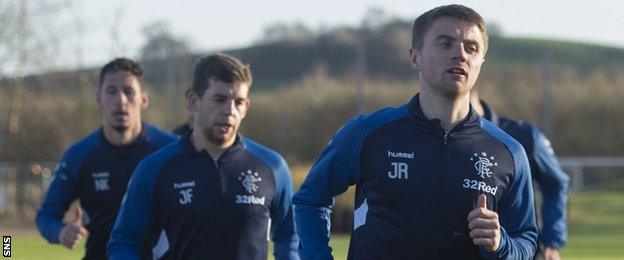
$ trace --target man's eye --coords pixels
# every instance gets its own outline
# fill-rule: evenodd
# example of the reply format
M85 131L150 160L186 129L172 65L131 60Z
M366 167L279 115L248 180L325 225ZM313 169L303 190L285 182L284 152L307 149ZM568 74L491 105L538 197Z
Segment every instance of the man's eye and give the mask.
M450 43L448 42L438 42L438 46L441 47L442 47L446 48L450 46Z

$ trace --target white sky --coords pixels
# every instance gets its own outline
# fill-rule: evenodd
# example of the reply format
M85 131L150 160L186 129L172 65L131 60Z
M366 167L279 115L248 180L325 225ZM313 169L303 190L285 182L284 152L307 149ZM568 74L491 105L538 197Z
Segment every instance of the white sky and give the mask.
M280 21L285 22L299 21L311 28L315 29L321 26L332 26L344 24L357 25L369 7L380 7L392 15L404 18L413 19L420 14L436 6L452 3L459 3L471 7L481 14L487 22L494 22L500 25L505 36L521 36L578 41L624 48L624 1L614 0L575 1L571 0L547 0L501 1L489 0L448 2L450 1L386 0L314 0L310 1L290 0L247 1L236 0L76 0L71 8L73 15L84 21L83 28L84 32L79 39L75 39L85 55L81 65L96 66L116 56L136 57L138 48L144 43L140 29L147 23L158 20L167 21L175 35L187 38L192 44L194 50L215 50L249 46L260 37L264 26ZM119 31L117 44L111 38L111 29L116 27ZM76 66L75 61L68 61L68 66Z

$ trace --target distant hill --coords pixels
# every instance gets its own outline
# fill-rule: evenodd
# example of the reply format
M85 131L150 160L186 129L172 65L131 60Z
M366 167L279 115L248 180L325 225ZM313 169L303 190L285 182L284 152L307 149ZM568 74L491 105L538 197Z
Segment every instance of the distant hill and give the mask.
M539 65L549 56L551 65L555 68L564 68L576 70L581 76L594 71L603 71L607 74L624 72L624 49L595 45L570 42L522 38L493 38L486 57L486 68L489 73L517 68L526 68ZM339 77L349 73L354 73L357 59L357 45L316 43L277 43L272 45L257 46L228 52L239 57L250 63L253 69L255 77L255 85L262 89L271 88L294 81L313 70L317 66L324 66L330 75ZM372 41L367 44L366 63L367 75L371 77L402 80L413 79L414 73L409 65L407 45L401 49L391 49L392 45L378 41Z
M323 67L330 76L339 77L355 73L358 45L350 42L332 41L328 39L320 39L315 42L279 42L239 49L224 51L240 58L251 65L254 76L254 88L265 90L287 85L294 82L319 67ZM540 65L548 54L551 58L551 65L556 68L567 68L575 70L581 75L599 70L609 73L619 73L624 70L624 49L571 42L521 38L493 38L487 54L486 68L488 73L495 73L499 70L508 70L516 68L524 68ZM384 37L368 39L366 51L366 68L368 77L404 80L414 79L414 73L410 66L407 52L409 40L402 47L396 47L396 43L383 41ZM165 74L167 61L146 63L149 82L165 82L161 79ZM190 77L193 65L200 55L193 55L185 59L179 59L186 65Z
M367 77L393 80L409 80L414 78L414 73L409 66L407 54L410 41L410 25L400 21L394 21L374 30L363 31L359 29L345 28L335 30L304 40L295 41L291 40L275 41L240 49L226 50L225 52L240 58L251 65L254 76L254 89L269 90L290 84L315 70L322 70L334 77L352 77L355 73L361 39L365 42L365 54ZM485 68L487 74L503 70L513 70L519 68L528 68L539 65L548 57L553 68L565 68L575 70L581 76L597 70L610 74L624 72L624 49L571 42L523 38L492 37L486 58L487 62ZM147 72L146 79L149 84L158 89L173 84L182 89L190 86L193 65L203 53L162 60L143 62ZM79 78L74 70L47 74L57 78L58 86L64 88L71 88L77 84ZM34 90L41 88L42 82L46 82L46 88L52 87L49 80L43 81L31 76L26 79L27 86ZM84 83L85 75L92 84L97 84L98 67L81 71ZM11 83L3 80L0 84L6 86Z
M543 62L545 56L550 55L552 59L552 65L559 67L564 67L574 69L578 71L582 74L596 70L602 70L608 73L620 73L624 67L624 49L612 47L572 42L524 38L495 38L487 55L488 65L497 68L507 68L517 66L531 66Z

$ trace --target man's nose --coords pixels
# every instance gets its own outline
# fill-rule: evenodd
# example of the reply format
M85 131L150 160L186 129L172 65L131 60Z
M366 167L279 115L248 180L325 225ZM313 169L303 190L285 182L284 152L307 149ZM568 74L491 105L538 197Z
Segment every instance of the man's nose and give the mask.
M128 98L126 94L122 91L120 91L115 94L115 103L118 104L124 104L128 102Z
M453 49L453 59L457 59L461 61L466 61L468 56L468 53L466 52L464 44L460 43L461 44L457 44Z
M232 115L236 109L235 101L233 100L229 100L231 101L225 102L227 103L223 105L223 110L222 110L225 115Z

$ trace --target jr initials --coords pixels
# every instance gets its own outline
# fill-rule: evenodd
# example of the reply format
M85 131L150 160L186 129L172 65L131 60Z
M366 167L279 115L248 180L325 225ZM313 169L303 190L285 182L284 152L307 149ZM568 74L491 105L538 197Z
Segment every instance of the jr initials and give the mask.
M192 199L193 194L192 193L192 189L187 189L183 190L180 190L180 195L181 193L182 197L179 201L182 205L187 204L192 202L191 197Z
M408 179L408 167L407 163L399 162L391 162L392 170L388 172L388 177L391 179Z

